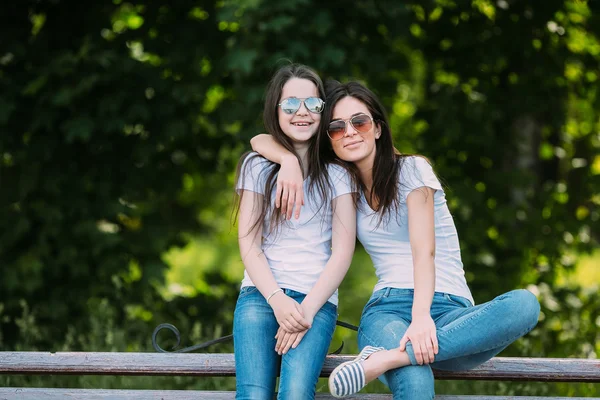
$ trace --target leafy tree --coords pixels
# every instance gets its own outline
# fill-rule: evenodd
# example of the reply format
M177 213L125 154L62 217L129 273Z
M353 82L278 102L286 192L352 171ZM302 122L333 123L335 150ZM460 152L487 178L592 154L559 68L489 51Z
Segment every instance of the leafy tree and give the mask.
M14 2L0 5L2 28L0 52L0 247L0 344L6 349L99 349L112 328L123 340L105 340L106 349L147 349L151 328L169 319L201 338L229 330L237 283L241 267L229 219L235 164L252 136L260 131L264 86L275 69L287 60L312 65L326 78L363 80L380 96L389 110L398 149L428 155L445 184L462 241L467 278L478 302L523 285L540 295L543 318L531 337L508 350L516 354L593 357L599 351L598 294L561 279L573 268L578 255L598 246L600 172L598 103L600 47L597 3L581 0L551 0L537 4L507 0L356 1L350 5L343 1L187 0L170 4L146 1L76 2L56 1ZM206 271L197 274L190 260L179 279L190 281L191 292L164 289L166 263L182 263L170 250L202 243L197 259L208 257L208 247L214 248ZM355 321L370 289L368 259L360 251L344 288L364 295L341 300L342 315Z

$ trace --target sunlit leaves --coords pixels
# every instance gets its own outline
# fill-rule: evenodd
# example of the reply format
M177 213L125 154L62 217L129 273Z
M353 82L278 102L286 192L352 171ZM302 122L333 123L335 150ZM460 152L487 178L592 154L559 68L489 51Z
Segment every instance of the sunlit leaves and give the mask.
M207 91L206 96L205 102L203 106L203 113L209 113L215 110L224 98L225 96L225 92L223 87L217 85L212 87Z
M552 159L554 155L554 151L552 145L546 142L545 142L540 145L539 150L539 156L543 159L548 160Z
M44 14L32 14L30 18L32 26L31 31L32 36L37 36L43 27L46 21L46 15Z
M147 62L152 65L156 67L161 65L162 61L160 56L146 52L145 53L143 44L139 41L133 41L127 43L127 47L130 49L130 53L131 57L141 62Z
M495 7L490 0L472 0L472 6L475 8L489 19L493 21L494 20L496 15L496 11Z
M127 2L125 2L116 10L112 17L112 30L116 33L122 33L129 29L130 30L135 30L140 28L144 24L144 19L141 14L143 13L145 7L142 5L137 5L135 6Z
M200 7L194 7L188 12L189 17L200 21L204 21L204 20L208 19L209 15L207 11L206 11Z
M458 75L455 73L450 72L442 70L443 69L437 69L435 78L436 83L442 84L443 85L456 86L458 85L460 80Z

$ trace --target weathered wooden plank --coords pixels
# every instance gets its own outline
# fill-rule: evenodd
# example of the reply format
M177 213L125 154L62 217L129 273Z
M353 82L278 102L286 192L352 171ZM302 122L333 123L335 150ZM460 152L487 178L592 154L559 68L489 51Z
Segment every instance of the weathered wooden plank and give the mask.
M65 375L140 375L163 376L235 376L235 364L233 354L208 354L204 353L188 354L142 353L68 352L49 353L44 352L0 352L0 374L42 374ZM439 379L538 381L579 382L600 382L600 360L582 359L518 358L497 357L472 370L459 372L435 371L435 377ZM327 376L339 363L352 359L354 356L328 356L323 368L322 376Z
M235 392L180 390L124 390L114 389L110 390L98 389L55 389L33 388L0 388L0 400L67 400L71 399L84 400L112 400L116 399L139 400L235 400ZM589 400L594 398L534 397L512 396L468 396L470 395L452 396L439 395L435 399L444 400L570 400ZM372 394L366 393L347 397L347 399L362 400L392 400L391 394ZM335 399L330 394L317 393L316 400L326 400Z
M478 367L468 371L454 371L450 372L438 370L434 370L436 379L475 380L529 381L560 382L600 382L600 360L594 359L525 358L501 357L496 357Z

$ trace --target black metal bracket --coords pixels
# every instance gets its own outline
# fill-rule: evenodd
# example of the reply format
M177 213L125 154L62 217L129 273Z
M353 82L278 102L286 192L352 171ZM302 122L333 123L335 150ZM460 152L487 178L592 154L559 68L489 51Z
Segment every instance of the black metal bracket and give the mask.
M233 339L233 334L228 335L215 339L211 340L195 345L187 347L181 349L177 349L181 342L181 336L179 330L174 325L167 323L162 323L155 328L152 335L152 345L157 352L166 353L186 353L205 348L217 344L226 342ZM160 330L165 329L172 331L176 335L177 343L172 348L171 350L166 350L159 346L157 342L157 337ZM358 327L354 325L339 320L336 321L336 325L356 331L358 331ZM330 354L340 354L344 345L343 340L341 346Z

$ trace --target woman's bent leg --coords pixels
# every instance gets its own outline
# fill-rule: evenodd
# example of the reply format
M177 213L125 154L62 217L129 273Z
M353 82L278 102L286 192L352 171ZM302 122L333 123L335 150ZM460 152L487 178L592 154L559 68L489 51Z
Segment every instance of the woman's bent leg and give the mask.
M471 369L476 367L489 360L501 352L501 351L509 345L498 348L492 349L488 351L451 359L443 361L437 361L432 364L433 369L451 371L462 371Z
M533 329L537 323L540 310L539 303L533 294L526 290L515 290L499 296L489 302L474 307L466 303L461 305L461 298L447 295L442 297L435 295L432 307L432 314L436 323L439 348L439 352L435 357L436 362L432 364L432 368L448 369L469 369L484 362L497 354L510 344ZM455 360L455 362L445 362L450 360Z
M295 349L290 349L282 358L278 399L285 400L297 399L306 400L315 398L316 386L333 334L337 317L337 307L327 301L318 312L313 321L312 326ZM305 295L291 291L290 296L300 303Z
M386 383L392 392L394 400L431 400L435 398L434 385L434 377L430 365L411 366L409 366L393 369L385 373L382 380Z
M272 400L274 396L276 380L279 364L279 356L274 350L276 342L274 338L278 328L278 324L271 308L258 290L254 287L246 287L241 290L237 303L234 315L234 350L236 366L236 400Z
M291 349L282 357L278 399L285 400L309 400L315 397L316 386L333 334L337 317L337 307L327 301L318 312L313 321L312 326L295 349ZM305 296L293 291L290 296L300 303Z
M407 366L390 370L378 378L392 391L394 400L406 399L415 400L429 400L433 399L435 395L434 388L434 378L430 367L426 365L420 366ZM395 320L393 316L389 314L378 314L380 318L378 323L370 325L365 319L361 320L361 325L358 338L360 349L368 345L376 347L383 347L387 349L393 349L397 347L401 338L408 327L408 323L401 319Z
M437 334L439 345L439 352L435 357L435 362L429 366L418 366L410 342L406 345L406 352L413 366L390 369L380 379L393 391L395 399L399 398L432 399L434 392L433 377L430 366L434 368L455 370L472 368L488 360L501 351L511 343L531 330L536 325L539 314L539 304L534 295L525 290L516 290L497 297L490 302L474 307L465 299L455 296L436 293L434 297L431 312L437 327ZM364 308L359 331L359 347L363 348L368 345L388 349L396 349L410 323L413 296L410 290L385 288L374 295Z
M361 319L358 337L358 342L361 349L368 345L376 347L383 347L388 350L397 348L410 323L411 314L412 296L408 295L394 296L388 296L388 294L382 295L381 299L374 301L370 300L366 307ZM405 399L416 400L430 400L434 398L434 378L430 366L425 365L421 366L416 365L392 369L378 378L389 387L395 400Z

